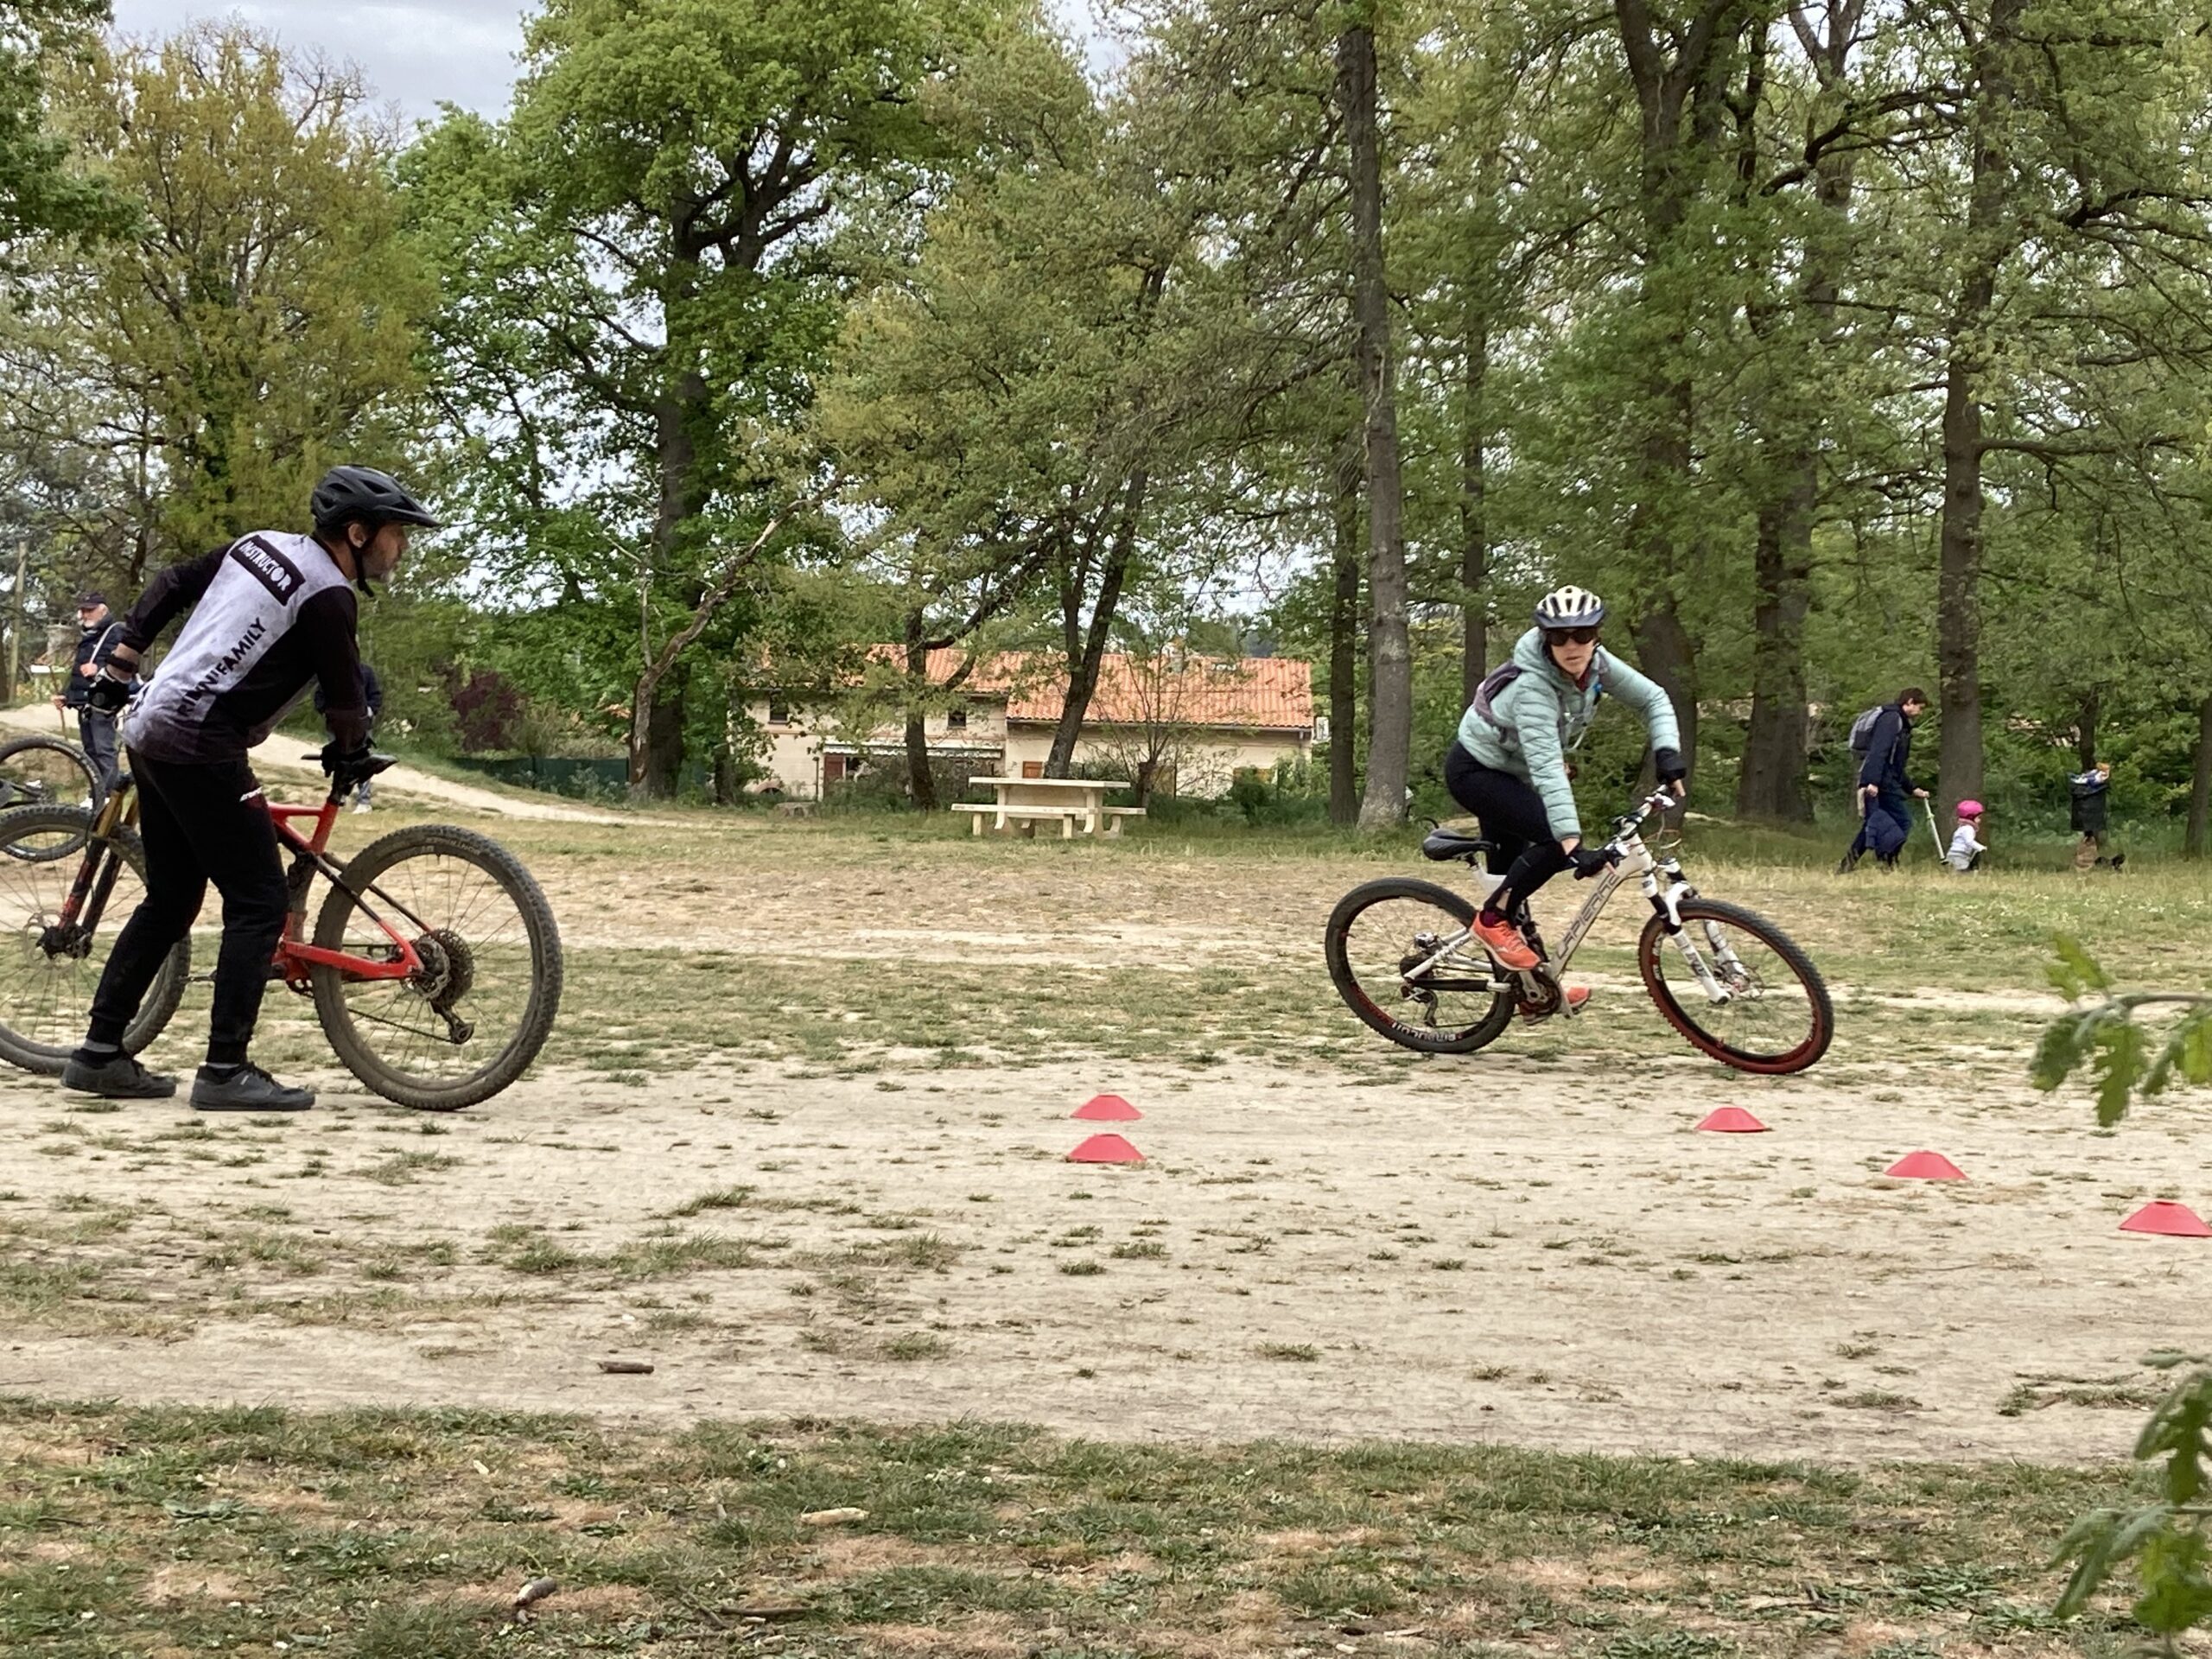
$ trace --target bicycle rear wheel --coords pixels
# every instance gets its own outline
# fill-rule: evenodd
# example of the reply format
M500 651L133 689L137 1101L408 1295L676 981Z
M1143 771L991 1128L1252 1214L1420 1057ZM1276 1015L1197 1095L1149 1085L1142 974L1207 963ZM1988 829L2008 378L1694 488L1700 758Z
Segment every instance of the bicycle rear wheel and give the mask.
M1639 941L1638 964L1646 988L1667 1020L1699 1051L1738 1070L1769 1075L1791 1074L1807 1069L1825 1055L1834 1035L1833 1002L1818 970L1799 946L1774 925L1750 911L1719 901L1694 898L1680 904L1684 939L1723 995L1717 1000L1656 913L1646 925Z
M334 967L317 964L309 976L319 1020L340 1059L361 1083L387 1100L416 1109L453 1110L480 1102L512 1084L533 1062L551 1029L562 987L563 961L556 922L536 881L512 855L484 836L455 827L432 825L404 828L374 842L344 866L346 882L411 944L423 968L405 980L366 980ZM318 913L314 944L386 962L398 957L389 937L346 887L334 887ZM397 913L404 906L420 926Z
M1419 880L1394 878L1363 884L1340 899L1326 924L1325 952L1332 982L1354 1014L1372 1029L1403 1046L1427 1052L1471 1053L1494 1040L1510 1022L1515 1005L1510 988L1497 982L1491 960L1479 944L1469 939L1437 960L1445 941L1465 933L1477 912L1468 899L1448 889Z
M80 807L27 806L0 814L0 1058L41 1075L58 1075L83 1036L92 997L120 929L144 896L145 864L137 836L127 828L86 845L92 819ZM172 950L124 1036L124 1046L135 1055L150 1043L174 1015L189 976L189 939ZM65 926L61 919L76 880L90 862L94 867L85 907ZM63 857L71 842L85 850L80 857Z

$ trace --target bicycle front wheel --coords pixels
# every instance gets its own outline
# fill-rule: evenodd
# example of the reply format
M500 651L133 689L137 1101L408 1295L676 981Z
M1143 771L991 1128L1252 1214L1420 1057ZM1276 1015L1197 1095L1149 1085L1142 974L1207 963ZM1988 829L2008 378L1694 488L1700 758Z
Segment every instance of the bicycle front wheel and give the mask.
M1751 911L1721 902L1695 898L1681 903L1683 931L1678 942L1656 912L1639 938L1638 963L1645 987L1665 1019L1699 1051L1738 1070L1771 1076L1801 1072L1825 1055L1834 1035L1833 1004L1820 973L1800 947L1778 928Z
M1403 1046L1427 1052L1471 1053L1496 1039L1510 1022L1515 1007L1510 988L1498 983L1486 951L1470 938L1445 952L1446 941L1465 935L1475 915L1474 906L1459 893L1424 880L1393 878L1363 884L1340 899L1328 920L1324 949L1332 982L1353 1013L1373 1030Z
M31 734L0 746L0 809L35 805L67 806L81 810L88 819L98 811L102 794L93 765L81 747L58 737ZM47 848L16 847L10 852L15 857L63 856L84 844L81 833L72 842Z
M58 1075L84 1035L91 1003L118 933L145 894L144 856L136 833L126 829L86 844L92 818L81 807L26 806L0 814L0 1058L41 1075ZM161 968L123 1039L125 1049L135 1055L153 1041L176 1011L189 973L189 938L179 941ZM85 893L73 913L67 911L73 888L89 868ZM85 849L79 857L63 856L73 845Z
M406 979L365 979L341 968L317 964L309 976L319 1020L340 1059L361 1083L389 1101L416 1109L454 1110L476 1103L507 1087L533 1062L550 1031L560 996L563 963L555 920L538 886L513 855L482 836L452 826L404 828L372 844L344 866L347 887L333 888L318 914L315 945L384 962L399 957L376 915L409 939L423 967Z

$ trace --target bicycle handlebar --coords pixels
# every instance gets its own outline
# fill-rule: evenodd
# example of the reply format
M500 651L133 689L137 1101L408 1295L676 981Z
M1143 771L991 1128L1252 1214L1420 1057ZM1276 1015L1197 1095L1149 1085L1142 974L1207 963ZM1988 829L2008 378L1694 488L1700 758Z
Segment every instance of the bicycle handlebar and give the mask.
M1656 812L1662 814L1668 807L1677 804L1677 799L1670 786L1662 785L1637 804L1633 810L1614 819L1614 839L1618 840L1634 830Z

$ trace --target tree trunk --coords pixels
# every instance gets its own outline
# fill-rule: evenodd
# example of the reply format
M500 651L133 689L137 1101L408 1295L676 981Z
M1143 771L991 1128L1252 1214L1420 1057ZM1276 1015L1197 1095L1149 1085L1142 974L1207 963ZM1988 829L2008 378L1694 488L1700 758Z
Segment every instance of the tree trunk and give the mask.
M1410 763L1412 698L1408 583L1402 529L1402 491L1395 404L1394 365L1382 234L1381 139L1375 41L1370 26L1347 29L1338 41L1338 86L1349 150L1357 351L1363 397L1369 519L1370 673L1370 734L1366 786L1359 816L1360 827L1372 831L1403 822Z
M2212 829L2212 696L2208 696L2198 709L2199 729L2196 741L2184 848L2185 857L2202 860L2207 855L2208 830Z
M713 795L716 806L731 806L738 804L741 793L735 755L728 741L715 747L713 757Z
M2093 688L2081 694L2078 709L2075 736L2077 771L2086 772L2096 765L2098 730L2101 715L2101 695L2099 690Z
M1048 779L1069 777L1077 746L1097 683L1105 650L1135 548L1148 484L1148 474L1141 468L1128 480L1122 511L1103 572L1086 631L1078 609L1064 608L1063 625L1069 658L1069 683L1044 773Z
M1356 434L1347 434L1338 451L1335 478L1332 607L1330 615L1330 815L1332 823L1346 828L1357 823L1358 813L1356 731L1357 717L1357 645L1361 584L1359 517L1363 458Z
M906 623L905 666L911 699L905 713L904 736L910 798L918 811L931 812L938 809L928 748L925 706L919 699L927 692L928 646L924 639L925 616L918 608L909 613Z
M907 794L917 810L926 813L938 810L926 732L925 712L918 707L907 709L904 724L904 742L907 775Z
M1811 823L1814 815L1806 779L1808 713L1803 654L1803 628L1810 596L1810 524L1817 479L1808 459L1798 472L1795 486L1784 500L1763 503L1758 518L1754 552L1755 594L1751 710L1737 802L1738 817L1786 823Z
M641 755L633 727L632 768L633 789L648 798L672 799L679 787L684 756L685 699L683 675L669 673L651 693Z
M1687 495L1694 485L1694 387L1684 365L1694 355L1675 261L1688 257L1681 241L1690 204L1700 190L1705 157L1721 141L1730 47L1749 12L1742 0L1701 0L1678 25L1656 23L1646 0L1615 0L1616 21L1640 112L1639 203L1643 238L1640 311L1661 332L1643 347L1640 394L1641 435L1626 544L1649 597L1632 627L1645 671L1669 693L1681 728L1682 760L1694 771L1696 759L1695 647L1677 610L1679 591L1690 578L1681 527Z
M1947 817L1960 799L1980 795L1985 780L1979 666L1979 579L1982 554L1983 375L1990 347L1983 337L1990 324L1999 271L2020 234L2011 213L2007 137L2013 99L2008 62L2012 34L2026 0L1993 0L1986 30L1975 48L1971 168L1966 259L1951 324L1942 429L1944 490L1939 542L1937 654L1941 702L1940 806Z
M1465 399L1462 434L1460 521L1463 703L1471 703L1487 671L1487 564L1485 408L1484 395L1490 346L1487 317L1478 314L1469 317L1466 346Z
M652 537L653 568L640 575L640 637L645 674L633 695L628 773L632 791L652 799L672 797L682 768L684 739L680 690L667 700L650 680L655 653L651 636L652 608L655 575L679 569L678 556L702 505L699 486L696 427L708 404L704 378L695 370L680 372L655 405L655 435L658 479ZM672 727L665 711L673 709Z
M1681 740L1681 752L1686 765L1696 751L1699 717L1696 687L1695 645L1669 601L1652 607L1633 628L1642 671L1666 691L1675 710Z

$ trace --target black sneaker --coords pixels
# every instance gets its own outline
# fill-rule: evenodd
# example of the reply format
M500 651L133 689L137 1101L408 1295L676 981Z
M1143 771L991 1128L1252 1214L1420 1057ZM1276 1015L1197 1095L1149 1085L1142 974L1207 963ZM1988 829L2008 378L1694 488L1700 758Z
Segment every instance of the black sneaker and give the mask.
M147 1071L133 1056L119 1052L96 1058L87 1058L81 1050L70 1057L60 1077L65 1089L109 1098L168 1098L176 1092L176 1079Z
M1836 873L1840 874L1848 874L1853 872L1860 856L1858 852L1847 852L1839 862Z
M195 1109L211 1111L282 1112L308 1110L314 1104L315 1096L311 1090L283 1085L258 1067L248 1063L234 1068L216 1069L204 1065L197 1071L190 1096L190 1104Z

